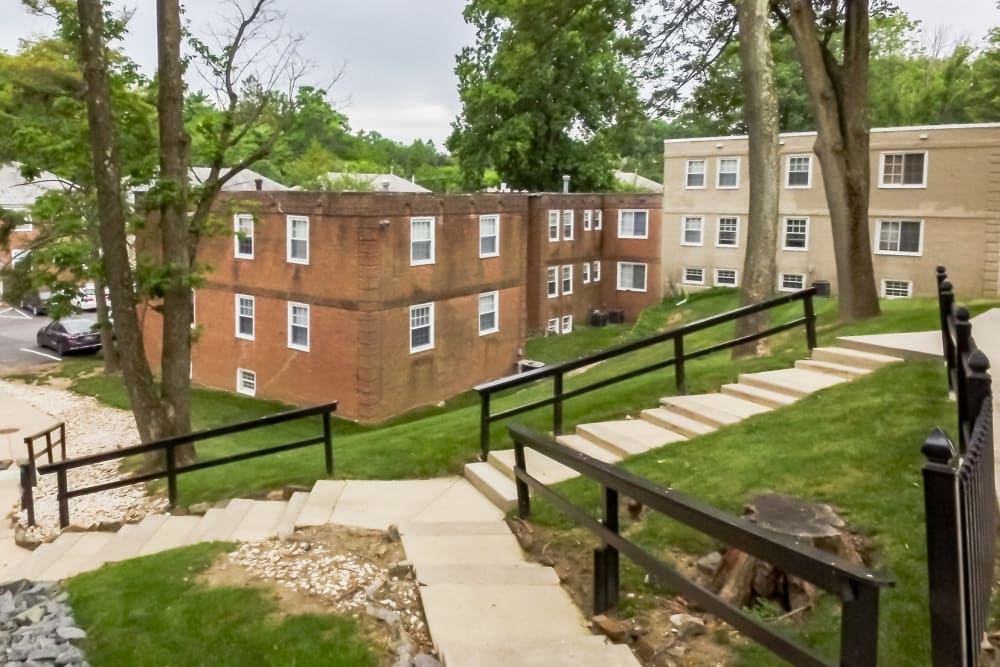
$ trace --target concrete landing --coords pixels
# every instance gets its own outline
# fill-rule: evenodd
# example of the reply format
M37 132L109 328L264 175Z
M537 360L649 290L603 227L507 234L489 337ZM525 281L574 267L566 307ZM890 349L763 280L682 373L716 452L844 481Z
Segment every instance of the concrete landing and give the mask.
M13 461L27 457L27 451L23 439L58 424L59 420L27 403L4 392L0 392L0 460L8 460Z

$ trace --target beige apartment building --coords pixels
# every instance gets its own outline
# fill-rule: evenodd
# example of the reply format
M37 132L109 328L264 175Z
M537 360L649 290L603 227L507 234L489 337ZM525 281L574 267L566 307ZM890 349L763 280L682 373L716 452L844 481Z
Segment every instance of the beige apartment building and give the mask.
M934 266L944 264L963 298L1000 295L1000 123L872 129L870 145L871 181L869 228L877 287L882 297L930 296L935 293ZM665 292L738 285L744 268L749 189L747 137L743 136L665 141L663 224L663 272ZM812 150L816 133L783 133L780 140L781 178L776 291L792 291L815 284L838 291L831 230L820 165Z

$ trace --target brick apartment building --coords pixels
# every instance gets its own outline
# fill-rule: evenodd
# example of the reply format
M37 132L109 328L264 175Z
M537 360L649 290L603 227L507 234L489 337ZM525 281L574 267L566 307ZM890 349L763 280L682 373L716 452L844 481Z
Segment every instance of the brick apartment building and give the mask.
M61 182L56 176L43 171L35 182L28 182L20 175L19 164L0 165L0 208L22 212L27 212L38 197L51 190L61 189ZM0 269L12 262L16 262L21 255L30 251L30 247L38 234L38 229L29 220L13 229L8 242L8 248L0 247ZM0 294L2 294L2 284L0 284Z
M195 383L303 405L337 399L341 416L375 423L411 408L434 403L467 390L478 382L510 374L521 356L528 331L545 331L550 319L558 319L559 331L569 330L596 308L622 309L629 317L660 298L659 195L532 195L516 193L445 195L404 193L237 192L224 195L219 209L232 210L234 235L204 240L198 258L211 269L195 295L196 340L192 355L192 378ZM150 307L144 312L148 355L155 364L160 354L160 320ZM548 298L548 275L553 266L559 273L558 297ZM559 222L559 239L550 241L550 218ZM616 239L621 228L629 238Z
M871 184L869 223L876 281L881 297L931 296L935 293L934 266L944 264L967 296L997 296L1000 267L1000 123L872 129L870 146ZM696 289L716 285L738 285L743 270L749 188L746 136L665 141L663 254L665 289ZM782 133L780 143L782 174L777 255L778 290L792 291L824 280L837 287L831 231L820 166L812 150L816 133Z

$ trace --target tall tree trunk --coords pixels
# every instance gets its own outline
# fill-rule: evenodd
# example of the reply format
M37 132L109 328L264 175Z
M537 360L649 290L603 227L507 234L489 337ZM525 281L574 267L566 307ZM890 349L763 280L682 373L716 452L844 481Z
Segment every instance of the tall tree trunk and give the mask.
M740 305L746 305L764 300L773 294L776 283L776 258L780 177L778 142L779 124L777 95L773 72L773 61L770 47L769 0L734 0L739 30L739 50L745 99L744 116L748 130L749 172L750 190L745 261L740 291ZM766 311L736 321L736 337L758 333L766 329L770 322L770 313ZM756 340L733 349L733 357L750 356L756 353L759 344Z
M87 90L86 101L99 216L99 233L118 340L125 384L140 437L144 443L156 439L162 432L162 415L153 376L146 357L142 334L133 297L133 276L128 253L125 213L113 127L110 88L108 78L104 38L103 3L99 0L77 0L81 37L81 53Z
M101 352L104 364L104 372L108 375L117 373L120 365L114 333L110 319L110 313L107 302L104 297L106 284L103 278L95 275L94 281L95 289L96 309L97 321L100 329L101 343Z
M869 48L869 9L867 0L846 0L846 18L844 36L844 63L839 64L818 36L815 13L811 0L789 0L788 28L794 40L813 109L817 128L817 137L814 149L821 166L832 228L837 274L840 320L851 321L878 315L880 311L874 276L869 230L869 123L867 113L867 99Z
M163 314L163 342L161 364L162 397L165 410L167 435L177 435L190 432L190 378L192 299L190 283L191 261L189 252L188 191L188 151L189 141L183 122L184 81L180 47L182 30L181 26L179 0L157 0L160 169L161 183L168 187L169 196L162 198L160 206L160 228L162 239L163 262L168 268L169 280L164 293ZM193 444L177 449L181 460L194 460Z

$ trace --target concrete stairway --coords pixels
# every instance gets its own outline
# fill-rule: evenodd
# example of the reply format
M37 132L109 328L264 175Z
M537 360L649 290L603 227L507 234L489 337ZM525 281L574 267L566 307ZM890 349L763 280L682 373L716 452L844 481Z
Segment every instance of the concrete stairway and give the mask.
M812 393L865 375L885 365L900 362L901 358L844 347L814 348L810 359L797 361L792 368L739 375L737 383L723 385L717 393L660 398L660 406L642 411L639 418L577 425L575 434L559 436L556 441L604 462L615 463L624 458L675 442L693 438L757 415L791 404ZM464 473L466 478L505 512L516 506L513 450L491 451L488 461L466 464ZM576 477L576 472L532 450L526 450L526 467L533 476L548 484Z

